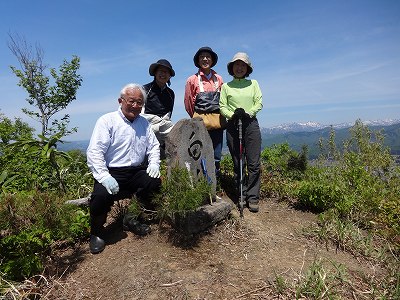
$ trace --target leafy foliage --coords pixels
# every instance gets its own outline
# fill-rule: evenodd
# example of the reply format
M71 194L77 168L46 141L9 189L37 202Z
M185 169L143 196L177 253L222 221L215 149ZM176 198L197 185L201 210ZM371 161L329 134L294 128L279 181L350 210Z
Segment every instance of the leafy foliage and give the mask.
M41 272L43 268L42 258L50 248L52 241L50 232L47 230L45 231L42 229L33 228L22 231L15 235L10 235L1 239L0 246L1 259L2 263L0 269L3 273L14 280L20 280Z
M20 63L21 69L10 67L19 80L19 84L28 92L28 103L36 107L38 111L23 109L26 114L41 122L42 130L37 139L33 138L33 129L18 119L14 123L0 114L0 164L1 168L0 181L1 192L0 199L0 273L12 279L22 279L40 273L43 268L43 261L51 251L51 247L55 241L72 241L88 234L89 220L88 211L64 204L70 195L87 193L87 186L92 181L87 179L88 170L84 156L76 153L68 153L57 150L57 145L61 143L64 136L75 131L67 128L70 116L64 115L60 120L54 119L55 115L66 108L68 104L76 98L76 92L83 80L77 73L79 66L79 58L75 56L70 62L64 61L59 70L49 69L55 85L50 86L50 79L45 73L46 67L42 61L43 53L40 47L36 47L36 52L32 52L32 47L23 39L18 39L10 36L9 47Z
M0 261L2 261L0 271L4 273L12 279L20 279L34 275L42 271L44 258L50 253L51 245L58 240L72 241L81 238L87 234L89 227L89 216L87 211L71 206L65 204L65 198L60 197L59 194L46 192L47 193L34 192L32 193L2 194L0 198L0 232L4 235L0 240Z
M182 216L191 211L195 210L206 202L210 198L211 192L211 187L203 177L199 177L197 180L193 180L190 173L186 169L176 166L171 169L171 175L162 182L161 192L155 197L154 201L158 207L158 212L161 219L168 219L173 220L177 215Z
M4 114L0 113L0 153L3 153L3 148L11 142L21 139L31 138L33 133L34 129L29 126L26 122L24 122L19 118L17 118L13 121L5 116Z
M238 193L236 185L234 178L233 166L233 162L232 158L230 154L226 155L223 155L220 164L220 176L217 188L224 191L231 199L235 199L235 197L238 197Z
M334 209L343 218L352 220L366 228L374 227L384 229L388 235L400 235L399 227L400 205L398 195L400 182L399 169L390 153L389 149L383 146L383 135L379 132L372 132L359 121L351 130L351 138L344 142L342 153L335 146L333 132L325 148L326 152L321 156L317 165L308 169L306 173L306 178L300 182L294 194L302 206L318 212Z
M41 140L31 139L20 140L5 146L3 154L0 157L0 161L3 171L0 175L0 185L4 192L12 192L38 190L43 191L50 190L55 191L60 190L64 194L69 194L73 197L78 198L82 196L86 196L90 191L93 180L86 164L86 158L81 152L77 151L64 152L57 150L57 144L61 143L61 133L48 137L41 136Z
M261 195L265 197L280 195L281 197L285 197L290 194L290 191L293 190L293 186L294 180L302 178L307 168L307 147L304 146L301 153L297 153L295 150L291 149L288 143L282 143L284 144L274 145L264 148L261 154L262 166Z
M43 138L46 142L38 141L33 139L16 142L6 146L4 155L0 156L0 160L5 169L0 177L0 183L3 192L0 196L0 232L5 235L0 241L0 261L2 262L0 270L9 277L17 280L40 273L43 267L43 261L49 253L53 243L60 240L71 241L82 238L88 233L89 223L89 217L88 212L77 207L65 205L65 201L70 196L88 192L88 170L83 155L79 152L69 154L56 150L57 137Z
M275 145L275 144L270 147L264 148L261 154L261 158L263 162L264 170L274 173L279 173L286 177L295 178L301 178L307 167L307 146L303 145L301 153L297 153L297 152L291 149L288 143L283 143L285 144Z

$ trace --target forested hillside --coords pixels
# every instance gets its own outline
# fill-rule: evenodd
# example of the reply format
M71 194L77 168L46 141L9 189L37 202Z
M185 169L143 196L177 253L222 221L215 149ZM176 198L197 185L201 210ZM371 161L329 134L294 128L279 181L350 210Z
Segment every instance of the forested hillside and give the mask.
M290 132L279 134L263 134L262 139L262 148L268 147L274 144L288 143L291 148L297 151L300 151L303 145L307 145L309 152L309 158L314 159L320 154L319 145L319 141L321 138L328 141L331 130L330 126L325 128L310 132ZM400 123L388 126L373 126L369 127L372 131L381 130L384 135L384 145L390 148L393 155L400 155ZM350 135L349 128L345 128L341 129L334 129L337 148L341 148L343 141L347 140Z

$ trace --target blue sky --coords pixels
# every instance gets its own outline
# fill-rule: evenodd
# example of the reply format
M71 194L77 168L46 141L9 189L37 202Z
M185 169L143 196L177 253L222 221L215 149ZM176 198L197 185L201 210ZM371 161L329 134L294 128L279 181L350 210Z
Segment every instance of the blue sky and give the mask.
M148 73L149 65L162 57L170 61L176 73L171 86L176 95L173 122L188 117L183 105L184 86L187 77L197 72L192 59L198 48L210 45L220 58L214 69L227 81L231 80L225 66L237 51L247 52L252 60L254 71L250 78L257 79L262 90L264 107L258 116L261 127L270 127L285 123L313 121L328 125L357 120L400 119L400 1L379 0L297 1L172 1L71 0L67 1L15 0L0 2L0 112L11 118L20 117L34 127L39 129L39 124L22 114L21 108L30 106L25 100L27 94L17 83L17 78L11 71L10 66L20 66L7 45L9 34L19 34L32 44L38 43L44 51L44 60L49 66L58 68L65 59L70 60L74 54L80 57L83 81L77 95L66 111L71 117L70 125L78 127L78 132L67 139L72 140L89 139L96 120L101 115L118 108L117 98L122 87L129 82L145 84L153 80Z

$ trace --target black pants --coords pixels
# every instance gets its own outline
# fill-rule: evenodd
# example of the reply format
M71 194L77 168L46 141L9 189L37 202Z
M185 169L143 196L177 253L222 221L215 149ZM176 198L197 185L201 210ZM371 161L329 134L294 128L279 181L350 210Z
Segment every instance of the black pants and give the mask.
M243 194L246 198L246 202L258 202L260 193L260 177L261 173L260 168L261 144L261 134L258 121L255 117L250 119L244 119L242 122L242 143L244 151L243 156L243 167L242 171L243 177ZM238 127L237 122L233 121L228 121L227 130L226 134L228 147L233 160L234 168L234 178L239 192L240 190L240 147Z
M95 181L90 203L90 213L91 217L94 217L106 214L110 211L114 201L121 199L123 196L135 194L144 205L151 206L151 198L152 194L160 190L161 182L161 178L153 178L148 175L144 167L121 167L119 168L109 168L110 175L115 178L119 185L119 193L116 195L109 194L104 186L97 181Z

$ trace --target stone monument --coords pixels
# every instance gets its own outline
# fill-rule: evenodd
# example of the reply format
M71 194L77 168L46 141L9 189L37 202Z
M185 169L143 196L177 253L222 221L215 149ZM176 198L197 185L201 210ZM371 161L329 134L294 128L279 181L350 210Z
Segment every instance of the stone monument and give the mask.
M173 167L177 166L188 169L192 176L193 180L197 180L200 176L204 176L211 185L212 203L201 206L196 210L187 214L184 217L175 219L175 228L187 234L195 234L203 231L221 221L227 218L233 208L232 204L220 198L216 198L216 179L214 157L214 153L211 139L201 118L194 118L192 119L182 119L176 123L168 135L166 139L167 176L169 176Z
M211 194L214 201L216 197L216 180L214 156L212 141L203 122L200 118L195 118L191 119L183 119L177 122L167 136L166 141L167 174L170 174L172 167L177 166L189 169L194 180L197 180L200 176L204 176L211 185Z

